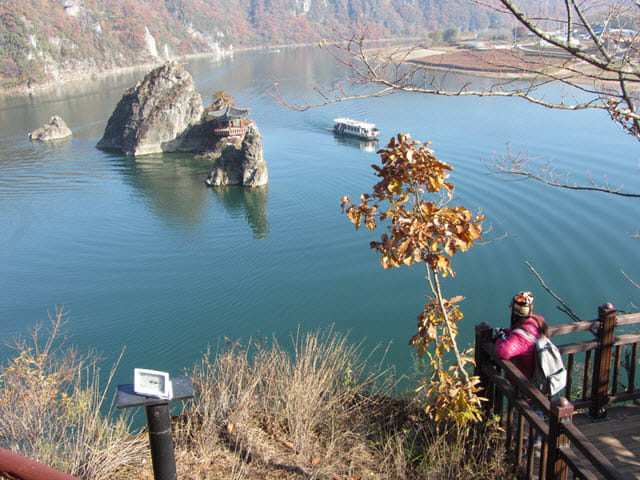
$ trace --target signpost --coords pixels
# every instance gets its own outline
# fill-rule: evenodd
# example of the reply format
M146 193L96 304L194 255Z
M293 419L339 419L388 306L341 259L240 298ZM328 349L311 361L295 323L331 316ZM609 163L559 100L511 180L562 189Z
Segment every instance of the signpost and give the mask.
M146 411L154 476L155 480L177 480L176 468L171 427L171 420L168 402L193 398L193 385L190 377L179 377L169 380L169 373L152 370L134 369L134 384L121 385L117 386L116 407L120 409L144 406Z

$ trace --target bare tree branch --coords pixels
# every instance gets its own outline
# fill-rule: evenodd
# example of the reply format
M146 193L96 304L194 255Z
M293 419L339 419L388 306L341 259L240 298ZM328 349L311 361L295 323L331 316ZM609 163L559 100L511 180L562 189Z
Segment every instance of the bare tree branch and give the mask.
M590 185L578 185L574 183L569 183L569 174L559 174L555 172L550 163L547 163L535 171L531 167L531 158L527 155L520 153L513 155L507 146L507 154L503 155L501 159L483 163L492 174L499 176L503 176L507 179L518 180L530 179L550 186L573 190L590 191L598 192L632 198L640 198L640 194L623 192L621 187L611 187L605 177L602 184L597 184L589 173L589 177Z
M640 117L637 106L640 83L640 68L638 64L638 50L634 37L629 47L621 50L622 40L608 36L609 48L618 58L608 52L602 36L598 36L575 0L567 0L567 25L573 25L572 10L577 11L580 26L587 32L591 42L584 49L574 45L572 31L566 26L566 41L546 32L522 12L509 0L500 0L504 12L508 12L541 41L536 50L522 47L511 52L513 58L521 60L514 69L518 76L505 80L504 71L508 66L513 71L514 65L493 63L496 75L502 78L488 89L473 89L468 81L454 88L443 88L442 75L429 75L430 63L416 61L417 44L408 48L377 49L366 48L368 30L353 31L350 37L339 35L336 41L323 43L328 52L341 63L348 67L351 74L347 81L355 85L367 85L377 88L372 92L353 94L346 93L342 85L332 91L318 91L324 101L304 106L288 104L277 91L275 97L291 108L301 109L320 106L345 100L386 95L396 90L419 93L453 96L500 96L517 97L549 108L569 110L598 109L606 110L626 130L638 137L640 130ZM546 100L543 95L537 95L537 90L552 81L557 81L590 95L587 100L567 102L565 98L558 102ZM556 48L557 52L549 52L543 45ZM526 57L534 57L535 61L526 62ZM558 52L563 52L563 56L558 61ZM455 69L451 65L448 78ZM521 82L519 87L514 80Z
M640 284L637 283L631 279L632 278L628 276L624 270L620 270L623 275L631 284L640 289ZM631 302L631 307L636 310L638 309L638 306Z
M558 306L557 308L561 311L569 316L573 321L577 322L582 321L566 304L565 302L548 287L540 275L530 263L526 260L527 265L538 279L545 290L549 293L560 303L562 307Z
M576 0L566 0L567 10L566 26L567 30L567 40L562 40L558 37L546 32L534 21L519 9L512 0L500 0L500 2L511 15L529 31L541 40L566 52L573 58L582 60L596 68L603 80L617 79L619 83L619 89L617 93L603 88L603 103L613 118L627 131L636 137L640 136L640 117L637 112L638 95L629 88L629 84L640 80L640 67L638 63L637 38L633 38L619 61L615 60L620 46L623 42L622 34L617 37L611 34L608 36L614 48L612 56L603 41L603 36L596 35L591 24L586 18ZM591 39L591 45L599 55L590 53L590 49L574 46L572 34L571 13L573 9L579 14L581 26L587 30ZM606 95L610 95L610 100L606 102ZM621 11L617 10L617 16L621 15Z
M627 280L635 286L635 287L640 289L640 284L639 284L634 281L628 276L624 270L621 270L621 272L626 279L627 277Z

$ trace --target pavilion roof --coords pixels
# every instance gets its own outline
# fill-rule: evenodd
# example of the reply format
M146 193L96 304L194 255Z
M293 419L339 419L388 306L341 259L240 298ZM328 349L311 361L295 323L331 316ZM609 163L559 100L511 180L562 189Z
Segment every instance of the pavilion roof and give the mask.
M228 105L220 109L208 112L208 115L216 119L225 120L231 120L240 118L245 117L249 114L250 108L241 108L230 105Z

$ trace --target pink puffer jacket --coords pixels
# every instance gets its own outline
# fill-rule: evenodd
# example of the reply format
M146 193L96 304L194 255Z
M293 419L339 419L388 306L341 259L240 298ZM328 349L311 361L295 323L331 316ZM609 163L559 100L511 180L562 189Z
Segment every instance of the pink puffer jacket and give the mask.
M534 370L535 354L535 345L533 341L520 332L514 332L515 329L521 329L525 330L539 339L542 335L538 328L538 324L534 318L529 317L506 331L509 332L506 339L498 338L495 345L495 353L499 358L511 360L514 364L527 378L531 379Z

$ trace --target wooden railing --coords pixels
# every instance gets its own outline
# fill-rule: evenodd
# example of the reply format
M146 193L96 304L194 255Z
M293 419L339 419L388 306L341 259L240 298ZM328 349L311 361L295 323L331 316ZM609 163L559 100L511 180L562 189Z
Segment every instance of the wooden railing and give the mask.
M617 333L616 329L637 324L640 328L640 313L617 315L616 309L609 303L598 308L598 319L548 327L554 342L565 357L568 372L567 385L563 393L578 409L586 408L593 419L606 419L606 409L608 405L640 399L640 387L636 379L640 338L640 333ZM590 331L591 339L565 344L561 344L558 336ZM627 373L624 383L620 380L622 366ZM576 385L575 376L582 377L581 385ZM580 354L585 354L581 363L576 357Z
M488 398L485 407L487 413L499 415L506 432L506 447L521 478L539 478L566 480L570 471L573 478L590 479L598 478L619 479L624 478L610 462L571 422L575 408L587 409L594 420L606 419L606 409L608 405L640 398L640 389L636 388L636 369L640 334L632 333L616 334L616 328L640 323L640 314L619 315L610 303L599 307L597 320L550 327L550 335L565 357L569 380L562 396L552 402L545 396L509 361L501 360L495 356L491 327L485 323L476 326L476 374L480 377L483 388L482 396ZM589 331L590 339L561 345L558 341L560 335L575 334ZM619 380L624 348L630 349L626 354L625 367L627 371L626 385ZM573 397L575 378L582 375L581 390ZM582 352L585 356L583 365L576 362L576 356ZM542 439L540 450L535 449L536 435ZM534 407L542 413L543 419Z
M217 136L225 137L230 136L241 136L245 134L245 127L220 127L218 128L214 128L213 133Z
M6 478L12 480L81 480L76 477L59 471L35 461L5 449L0 448L0 478Z

